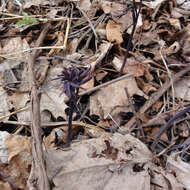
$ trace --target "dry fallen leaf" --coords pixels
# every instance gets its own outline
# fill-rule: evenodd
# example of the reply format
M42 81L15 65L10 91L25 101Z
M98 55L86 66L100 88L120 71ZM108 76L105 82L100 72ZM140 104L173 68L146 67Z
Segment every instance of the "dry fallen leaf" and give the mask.
M112 44L110 42L104 41L103 42L99 47L99 52L97 53L93 56L86 60L87 64L91 66L91 71L94 71L95 67L96 67L100 64L103 59L108 53L112 46Z
M144 1L143 4L147 5L147 7L154 9L158 6L165 2L167 0L155 0L153 1Z
M31 6L38 7L41 5L49 5L50 3L50 1L46 0L32 0L28 1L25 1L24 5L23 6L24 9L27 9L31 7Z
M10 162L13 157L21 153L22 152L32 153L31 152L31 139L27 137L17 136L11 135L9 135L6 137L5 144L7 148L10 152L9 154L8 161Z
M27 137L17 136L9 135L6 137L5 144L6 146L9 151L10 151L8 159L9 167L11 171L10 175L12 176L12 182L14 182L18 188L20 188L24 189L26 185L27 179L28 179L31 166L32 162L31 147L31 139Z
M150 92L155 92L156 90L156 88L151 85L143 80L143 79L139 77L138 79L137 77L137 83L139 87L140 85L140 87L145 94L148 95L149 95Z
M91 77L93 78L84 84L80 86L83 88L85 88L83 89L79 89L79 92L83 92L84 90L84 89L86 90L94 87L94 77Z
M76 188L79 190L82 189L103 189L109 190L114 189L129 190L134 189L139 190L150 189L150 178L148 170L148 167L145 166L148 162L152 160L152 155L148 148L136 138L129 135L124 136L116 133L111 137L102 136L101 138L95 139L85 140L81 142L73 144L70 150L65 151L57 150L52 150L47 152L46 159L48 170L48 176L52 179L55 186L52 190L61 190L65 189L70 190ZM135 171L134 167L137 163L144 168L140 171ZM138 180L138 184L135 182ZM124 180L127 178L129 180ZM127 182L130 180L130 183Z
M84 11L87 12L88 11L92 8L91 5L91 1L89 0L81 0L78 2L78 6Z
M2 163L7 164L8 162L8 155L9 151L6 146L5 143L6 138L9 134L8 132L4 131L0 131L0 163Z
M0 181L0 189L3 190L12 190L12 189L9 183L7 182Z
M114 21L113 20L109 20L106 26L106 33L107 39L108 41L113 43L120 44L124 41L123 40L121 32L121 28L120 24L118 24Z
M121 12L125 9L125 5L117 2L112 2L105 0L98 0L98 4L104 12L106 14L107 14L115 12L119 13Z
M151 179L152 185L152 189L161 190L161 189L168 190L184 190L183 186L182 186L176 178L174 174L173 174L171 170L164 170L160 167L154 166L156 165L151 165L152 178Z
M10 109L10 105L7 100L7 98L8 96L6 91L1 87L0 88L0 116L4 116L10 113L9 111Z
M188 190L190 190L190 180L189 182L190 175L189 170L190 172L190 166L189 164L182 161L179 155L179 153L172 153L169 157L168 155L167 164L167 169L171 170L171 171L175 172L175 175L179 185L180 185L184 188Z
M170 23L175 29L180 30L181 30L181 25L179 19L173 18L169 18L169 21Z
M184 100L190 101L190 88L189 90L190 86L190 78L186 78L182 79L174 84L175 97L178 98L180 98Z
M108 115L109 114L118 106L124 107L128 108L127 107L129 104L126 93L125 92L125 88L127 88L128 92L130 97L134 95L135 94L146 97L146 96L138 87L134 78L128 78L110 85L100 90L94 94L90 96L90 113L93 114L99 115L102 118L106 119ZM128 109L125 110L127 110L128 113Z
M136 60L134 59L136 58L131 57L133 58L128 58L124 68L123 71L124 74L133 73L135 77L143 76L144 75L145 67L145 66ZM115 69L119 72L123 63L123 59L122 61L121 58L115 57L114 58L112 62L113 65Z

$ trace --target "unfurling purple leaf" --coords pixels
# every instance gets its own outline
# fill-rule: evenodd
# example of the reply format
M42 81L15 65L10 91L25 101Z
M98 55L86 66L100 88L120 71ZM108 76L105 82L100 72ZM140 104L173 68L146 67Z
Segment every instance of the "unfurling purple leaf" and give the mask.
M59 79L63 84L63 93L65 93L69 99L69 116L68 129L68 133L66 145L69 146L70 144L71 136L72 118L73 111L74 107L78 110L77 104L79 89L85 89L80 86L81 85L87 82L92 79L93 75L91 73L91 68L78 68L73 66L68 68L64 67L61 73L53 80L57 80Z

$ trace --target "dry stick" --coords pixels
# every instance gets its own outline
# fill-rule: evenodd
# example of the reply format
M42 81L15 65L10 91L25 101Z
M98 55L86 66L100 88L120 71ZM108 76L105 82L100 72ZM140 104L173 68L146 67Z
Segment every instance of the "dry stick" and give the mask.
M187 112L190 110L190 105L188 106L184 109L172 117L166 124L162 126L158 133L156 134L155 139L152 145L151 146L152 150L154 150L158 142L158 141L162 134L170 128L172 123L177 119L182 116Z
M28 61L29 71L29 79L31 91L31 113L30 111L31 119L31 129L33 141L32 142L32 151L33 159L31 172L27 183L29 189L50 190L50 186L47 175L44 161L43 157L42 142L42 132L40 118L40 95L38 91L38 86L37 88L34 70L35 60L38 54L38 50L34 50L31 54ZM51 25L48 23L44 28L41 33L36 43L36 47L39 47L42 43Z
M15 114L26 110L30 108L30 106L25 106L27 107L21 108L20 109L13 112L9 113L6 115L0 117L0 121Z
M101 21L103 21L103 19L107 16L104 14L100 16L95 22L93 27L96 28ZM86 32L83 33L81 37L80 37L78 41L78 46L84 38L92 29L93 28L89 28ZM78 47L77 45L76 50Z
M140 109L138 112L138 114L140 114L144 113L159 99L171 86L171 81L169 80L167 80L159 90L153 94L151 96L146 102ZM174 75L172 79L173 79L173 83L174 83L181 79L180 78L188 72L190 71L190 66L189 66L185 68L181 71ZM129 122L125 125L126 130L124 130L124 132L127 131L126 132L133 127L136 121L136 117L132 117Z
M96 39L99 37L97 35L95 29L91 21L88 17L86 13L78 6L75 7L83 14L83 15L87 20L94 34Z
M25 53L33 50L37 50L50 49L63 49L63 51L66 47L64 45L62 46L51 46L39 47L35 47L26 49L19 51L14 52L12 53L4 54L0 54L0 57L6 58L9 59L9 58L9 56L16 55L23 53ZM14 59L12 58L10 58L10 59ZM65 41L64 43L66 43Z
M89 94L97 90L107 86L114 83L124 79L127 78L134 76L133 75L133 73L129 73L131 74L127 74L112 80L97 86L93 88L91 88L79 94L79 96L83 96L84 95Z
M136 28L138 22L138 18L141 10L142 4L142 0L140 0L140 7L138 13L137 11L136 4L135 0L133 0L133 6L132 10L133 20L134 23L133 24L132 32L131 33L127 44L127 48L125 53L124 60L121 67L119 74L119 77L123 72L124 68L126 64L127 59L129 55L129 51L131 47L132 43L132 41Z
M99 131L103 133L106 132L100 127L102 126L95 124L97 125L95 125L84 123L80 121L72 121L72 126L81 127L89 129L91 129ZM43 123L42 122L41 127L45 129L49 128L60 127L64 128L65 130L68 129L68 121L62 121L58 122L51 122ZM22 121L23 122L13 121L3 121L3 123L14 125L17 125L28 126L26 127L30 126L31 123L30 122L26 122Z

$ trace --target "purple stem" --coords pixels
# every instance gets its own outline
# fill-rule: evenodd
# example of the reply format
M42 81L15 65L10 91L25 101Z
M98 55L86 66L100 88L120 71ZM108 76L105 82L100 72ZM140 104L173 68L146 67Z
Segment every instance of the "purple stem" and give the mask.
M69 102L69 111L68 126L68 132L66 142L66 147L69 147L70 145L71 139L71 135L72 123L72 119L74 107L74 105L71 99Z
M180 117L190 110L190 105L188 106L184 109L175 115L163 126L161 128L157 134L156 135L154 141L152 145L152 149L154 149L157 144L158 139L159 139L164 132L168 130L173 122Z

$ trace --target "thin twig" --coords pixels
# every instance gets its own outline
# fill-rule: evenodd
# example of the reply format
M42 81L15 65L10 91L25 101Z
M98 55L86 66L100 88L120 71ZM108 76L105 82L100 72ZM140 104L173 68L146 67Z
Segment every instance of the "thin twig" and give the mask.
M141 114L146 112L160 97L171 87L171 83L170 80L167 80L159 90L156 91L158 92L153 93L149 99L150 100L147 100L145 104L142 106L138 112L138 114ZM190 66L186 67L181 71L176 74L172 77L173 81L174 84L176 82L181 79L180 78L188 72L190 71ZM127 131L133 127L134 127L134 126L136 122L136 117L132 117L129 122L128 121L126 125L125 126L126 130L123 131Z
M45 17L42 15L31 15L27 17L30 18L36 18L38 22L39 21L42 22L55 21L59 21L66 20L69 18L67 17L51 18ZM4 13L1 12L0 14L8 16L11 16L9 17L0 18L0 21L12 20L25 19L25 16L17 15L16 14ZM72 20L79 20L79 18L72 18Z
M92 23L85 12L78 6L75 7L83 14L83 15L87 20L94 34L96 39L99 37L97 35L95 29Z
M175 107L175 98L174 87L171 73L164 58L162 54L161 49L160 52L161 58L165 66L169 77L171 82L172 95L173 105L173 110Z
M131 74L127 74L112 80L105 83L99 85L93 88L91 88L79 94L81 96L92 93L93 92L109 85L124 79L127 78L134 76L133 75L133 73L129 73Z
M175 115L163 126L161 128L157 134L156 133L155 139L152 145L151 146L153 150L155 148L157 144L159 139L164 132L169 129L172 123L177 119L182 116L187 112L190 111L190 106L187 106L187 107Z
M30 108L30 106L25 106L27 107L21 108L19 109L6 115L0 117L0 121L8 117L10 117L10 116L15 114L26 110Z
M59 122L47 122L41 123L41 127L45 129L45 128L58 127L62 127L66 129L68 129L68 121L61 121ZM80 121L72 121L72 125L75 126L84 127L92 129L96 129L96 128L100 126L96 124L96 126L94 125L84 123ZM25 121L3 121L2 123L6 124L15 125L30 126L31 124L31 122Z
M129 53L129 51L131 47L132 40L136 29L136 26L138 22L138 18L141 10L142 4L142 0L140 0L140 7L138 13L136 8L136 4L135 0L133 0L132 14L133 16L133 26L132 31L130 35L130 37L127 44L127 47L123 63L120 70L119 77L123 72L123 70L125 66Z
M62 46L50 46L40 47L36 47L25 49L21 51L17 51L12 53L4 54L0 54L0 57L7 58L9 58L6 56L10 56L24 53L35 50L51 49L63 49L63 51L66 47L64 45Z
M64 43L64 47L66 48L67 47L67 43L68 37L70 26L70 20L71 19L67 18L67 25L65 34Z
M34 68L35 64L35 60L38 55L39 52L37 50L39 49L35 49L31 54L28 61L29 71L29 79L31 91L31 113L30 111L31 119L31 132L33 140L32 143L32 154L33 158L32 167L30 174L30 176L27 183L28 187L30 190L35 189L46 190L50 190L50 186L46 171L43 152L42 147L42 133L40 117L40 96L36 82L35 75L35 70ZM51 25L51 24L48 23L44 28L41 33L36 43L36 46L39 47L42 43Z
M102 23L103 19L107 16L104 14L102 15L96 20L94 24L94 28L96 28L101 21ZM78 46L80 43L84 38L92 29L90 28L85 32L84 32L78 41ZM78 47L77 45L76 50Z

